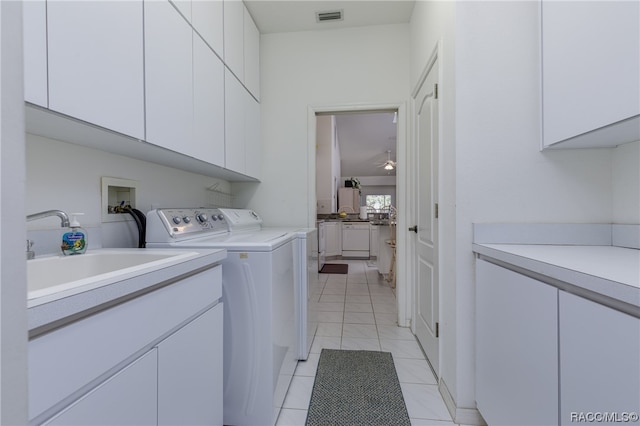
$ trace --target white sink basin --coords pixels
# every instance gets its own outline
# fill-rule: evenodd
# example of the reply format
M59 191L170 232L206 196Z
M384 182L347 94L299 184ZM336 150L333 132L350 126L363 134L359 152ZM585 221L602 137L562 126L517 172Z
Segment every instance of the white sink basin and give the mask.
M153 267L160 267L165 263L172 262L180 258L189 257L196 253L190 253L159 250L155 251L113 250L105 249L79 255L42 257L27 261L27 277L28 299L39 297L104 280L112 279Z

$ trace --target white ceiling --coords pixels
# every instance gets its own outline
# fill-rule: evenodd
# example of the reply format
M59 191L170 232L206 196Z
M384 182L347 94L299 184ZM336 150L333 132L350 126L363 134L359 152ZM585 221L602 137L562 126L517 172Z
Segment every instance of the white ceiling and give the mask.
M382 167L388 157L387 150L391 150L390 156L392 161L396 161L396 148L397 126L393 122L394 112L380 112L378 113L364 113L342 114L336 116L336 125L341 157L341 175L347 177L380 176L395 176L396 170L388 171Z
M319 0L287 0L283 1L265 0L245 0L244 2L253 18L261 34L285 32L306 31L376 25L404 23L408 23L412 13L415 1L411 0L355 0L341 1ZM316 12L342 10L344 19L340 21L333 21L320 23L316 23Z
M415 0L357 0L341 1L319 0L244 0L261 34L287 32L325 30L362 26L409 23ZM391 150L391 160L396 160L396 125L392 123L393 113L386 113L356 113L337 116L337 129L341 152L341 168L343 176L378 176L395 175L395 169L390 172L379 166L387 160L387 150ZM343 10L343 21L316 23L316 12Z

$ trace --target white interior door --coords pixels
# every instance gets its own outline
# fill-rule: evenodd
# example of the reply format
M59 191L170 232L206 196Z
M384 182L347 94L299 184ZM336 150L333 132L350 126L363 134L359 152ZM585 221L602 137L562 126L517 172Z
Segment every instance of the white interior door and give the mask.
M415 328L417 337L435 372L438 373L439 357L439 303L438 258L437 194L438 184L438 103L437 99L438 63L437 59L431 65L424 81L414 98L414 120L415 130L414 157L416 162L415 173L415 211L416 226L409 229L415 231L415 275L416 279L415 292Z

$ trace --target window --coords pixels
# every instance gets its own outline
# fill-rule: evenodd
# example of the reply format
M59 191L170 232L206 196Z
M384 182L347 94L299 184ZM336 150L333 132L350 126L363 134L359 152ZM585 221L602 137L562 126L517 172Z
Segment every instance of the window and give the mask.
M366 205L369 211L380 212L388 209L391 205L391 195L366 195Z

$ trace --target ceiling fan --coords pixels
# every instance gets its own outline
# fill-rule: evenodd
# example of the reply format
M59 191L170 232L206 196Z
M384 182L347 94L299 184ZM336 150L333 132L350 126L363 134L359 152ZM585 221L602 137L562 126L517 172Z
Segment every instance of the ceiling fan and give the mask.
M392 150L387 150L387 161L386 161L379 166L379 167L383 167L385 170L389 171L393 170L396 166L396 161L392 161L390 157L391 151Z

